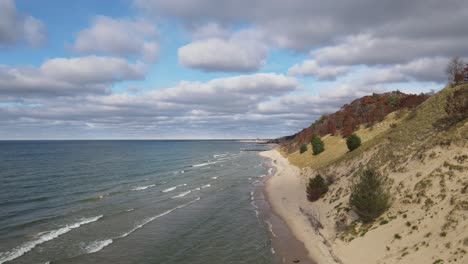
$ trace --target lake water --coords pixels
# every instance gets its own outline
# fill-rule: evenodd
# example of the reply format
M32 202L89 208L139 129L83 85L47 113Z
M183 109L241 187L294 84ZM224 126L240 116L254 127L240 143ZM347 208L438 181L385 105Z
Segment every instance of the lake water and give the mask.
M231 141L15 141L0 142L0 263L213 263L274 263L268 228L259 216L252 198L255 187L268 172L265 162L255 151L268 148L264 145Z

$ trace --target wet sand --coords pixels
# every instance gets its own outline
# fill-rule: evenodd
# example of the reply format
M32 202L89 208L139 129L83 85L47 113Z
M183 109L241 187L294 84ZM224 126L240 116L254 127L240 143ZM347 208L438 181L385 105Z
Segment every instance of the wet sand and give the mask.
M255 204L259 209L261 216L261 220L265 222L270 232L272 251L276 257L276 263L297 263L315 264L317 263L310 259L309 254L303 242L297 239L291 231L286 223L269 203L270 199L268 192L266 189L267 183L276 172L276 168L271 164L273 160L269 160L271 171L257 187L254 196L254 200Z

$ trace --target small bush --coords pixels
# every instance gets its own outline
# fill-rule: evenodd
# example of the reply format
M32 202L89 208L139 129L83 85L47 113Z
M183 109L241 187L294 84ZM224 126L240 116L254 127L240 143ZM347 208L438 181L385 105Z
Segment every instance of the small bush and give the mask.
M301 154L307 151L307 145L303 144L302 144L300 148L300 152Z
M352 151L357 148L361 145L361 141L360 137L353 133L354 134L349 135L346 141L349 151Z
M388 220L385 220L385 219L381 221L380 224L381 225L383 225L388 224Z
M390 205L390 199L388 178L384 176L374 169L368 169L361 171L358 175L358 179L351 188L351 193L349 202L351 206L363 222L367 223L372 221L388 209Z
M312 202L317 200L325 194L328 190L328 186L325 181L323 177L321 175L317 175L316 177L310 179L306 189L307 196L308 200Z
M312 148L313 152L313 155L317 155L324 151L324 143L318 135L313 135L311 139Z

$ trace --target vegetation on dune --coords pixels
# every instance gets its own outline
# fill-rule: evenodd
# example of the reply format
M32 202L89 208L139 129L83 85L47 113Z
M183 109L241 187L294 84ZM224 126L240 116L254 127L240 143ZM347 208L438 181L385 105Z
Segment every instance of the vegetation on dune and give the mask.
M415 108L427 99L430 95L426 94L415 95L413 94L406 94L398 91L381 94L375 94L363 97L343 106L340 110L332 114L322 116L319 120L315 121L311 126L291 136L288 136L274 140L275 143L281 143L286 152L291 153L298 150L302 144L307 144L312 135L324 136L329 135L347 137L358 129L363 125L370 127L382 121L388 114L398 110Z
M351 193L349 201L351 207L363 222L367 223L372 221L378 217L388 209L390 205L390 199L388 178L372 168L368 168L358 173L358 180L351 186Z
M354 133L349 136L348 137L346 141L347 146L350 152L358 148L361 144L361 138Z
M375 152L367 163L374 167L379 167L390 162L389 167L393 170L399 168L398 164L404 162L407 154L413 153L420 158L424 159L421 153L434 146L441 145L449 145L457 142L461 142L468 137L468 114L467 110L468 106L468 84L462 84L454 87L448 86L430 97L422 104L406 113L393 127L381 133L377 134L368 140L362 142L362 146L351 152L342 155L334 161L338 163L348 161L362 154L371 148L376 147Z
M312 202L317 200L325 194L328 190L328 186L324 179L321 175L318 175L313 178L309 179L306 190L308 200Z
M317 155L321 153L325 150L325 146L324 143L320 137L321 136L315 135L314 134L311 138L311 142L313 153L313 155Z
M449 84L453 86L458 84L463 80L463 76L462 72L465 65L463 61L460 57L456 56L451 59L448 64L445 71L448 77Z
M301 154L307 151L307 145L303 144L302 144L300 148L300 152Z

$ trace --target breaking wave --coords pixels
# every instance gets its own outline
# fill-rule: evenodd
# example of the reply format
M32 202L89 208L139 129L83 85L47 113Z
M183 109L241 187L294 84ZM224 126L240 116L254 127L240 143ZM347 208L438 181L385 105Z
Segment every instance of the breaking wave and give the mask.
M99 220L103 215L87 218L82 218L80 221L52 231L41 232L39 237L35 240L27 242L15 248L10 251L4 252L0 252L0 264L13 260L25 254L30 251L38 245L54 239L74 229L76 229L83 225L91 223Z

